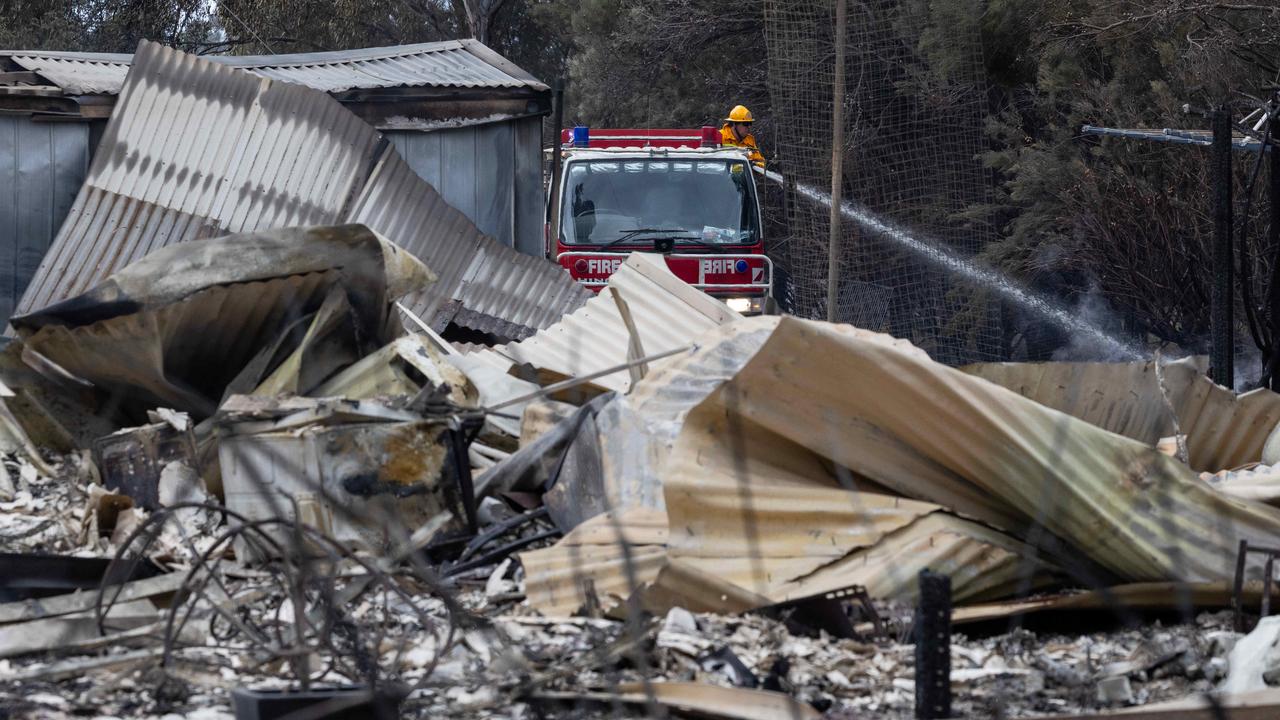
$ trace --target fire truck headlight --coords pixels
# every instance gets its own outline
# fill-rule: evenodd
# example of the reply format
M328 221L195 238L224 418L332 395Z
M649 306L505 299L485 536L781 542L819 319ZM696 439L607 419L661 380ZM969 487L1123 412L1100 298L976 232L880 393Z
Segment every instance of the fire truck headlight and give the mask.
M758 313L762 311L762 298L756 297L730 297L725 300L727 306L732 310L741 314Z

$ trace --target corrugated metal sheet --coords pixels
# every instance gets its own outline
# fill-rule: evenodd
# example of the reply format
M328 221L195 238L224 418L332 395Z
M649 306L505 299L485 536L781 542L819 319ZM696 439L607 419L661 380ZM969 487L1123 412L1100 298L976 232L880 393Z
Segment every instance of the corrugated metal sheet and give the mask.
M627 303L633 316L644 353L650 355L687 345L701 333L741 317L722 303L688 285L672 274L660 258L645 253L634 253L610 278L608 286L578 310L564 317L556 324L523 341L495 348L495 352L515 362L567 376L584 375L626 362L630 335L612 296L617 291ZM592 381L604 389L624 391L630 387L630 374L624 370Z
M519 557L526 574L526 590L531 605L547 616L571 616L587 599L584 582L591 579L599 599L608 607L628 598L635 589L628 580L634 576L637 585L651 582L666 563L667 521L665 513L645 508L634 508L615 514L601 514L579 525L552 547L522 553ZM629 546L629 556L624 551L619 539L625 539Z
M458 298L461 304L456 321L460 324L512 338L528 337L538 329L548 328L572 311L582 307L591 297L590 292L574 281L561 267L542 258L525 255L503 245L486 236L481 239L480 250L466 277Z
M404 301L412 311L439 330L452 318L457 306L448 302L457 295L467 270L477 254L482 236L468 218L449 204L425 181L420 178L397 153L387 152L383 156L350 213L350 221L364 224L392 240L424 261L437 276L437 282L420 293Z
M362 183L378 148L379 134L327 96L299 86L255 80L234 70L147 42L138 53L137 70L126 84L80 195L17 309L22 314L84 291L116 270L161 246L201 237L270 227L337 224Z
M154 44L144 43L79 197L18 308L25 313L84 291L114 271L162 246L226 233L277 227L363 222L423 260L441 278L414 304L427 318L453 319L458 303L468 303L468 313L459 320L486 332L498 328L506 337L522 337L584 303L587 295L558 265L518 254L481 234L466 216L447 204L429 184L416 175L376 131L325 94L300 86L261 79Z
M90 154L88 125L81 123L37 123L27 117L0 116L0 239L0 312L8 318L34 274L73 202L87 172Z
M673 505L671 483L679 479L692 493L712 462L729 468L750 466L744 453L752 453L771 433L802 446L859 477L865 477L905 496L932 502L1017 535L1039 528L1062 541L1062 548L1048 556L1065 562L1088 558L1126 580L1216 580L1232 577L1239 540L1269 544L1280 540L1280 510L1223 496L1201 481L1192 470L1146 445L1104 430L989 383L918 356L844 334L836 326L784 317L762 348L734 378L689 413L664 475L673 538L681 535ZM756 475L731 470L746 494L757 481Z
M207 60L247 70L261 77L302 85L327 92L363 89L405 87L527 88L546 90L547 86L477 41L466 39L431 43L342 51L260 56L202 56ZM74 94L113 94L121 92L133 55L116 54L33 51L11 51L0 53L27 70L39 73L66 92Z
M480 233L464 214L449 204L394 151L387 151L352 210L350 221L363 223L391 239L424 261L437 275L439 281L406 302L412 311L440 331L450 321L505 337L523 337L552 324L587 301L589 293L557 265L540 258L523 255Z
M1154 365L1149 363L1046 363L1034 364L1000 363L977 364L963 368L964 372L995 382L1033 400L1103 428L1152 445L1161 437L1174 435L1174 425L1157 381ZM1186 435L1190 465L1197 470L1214 472L1260 461L1265 442L1280 421L1280 394L1262 388L1238 396L1227 388L1215 385L1205 374L1204 364L1199 360L1168 363L1162 369L1164 390L1177 414L1179 429Z

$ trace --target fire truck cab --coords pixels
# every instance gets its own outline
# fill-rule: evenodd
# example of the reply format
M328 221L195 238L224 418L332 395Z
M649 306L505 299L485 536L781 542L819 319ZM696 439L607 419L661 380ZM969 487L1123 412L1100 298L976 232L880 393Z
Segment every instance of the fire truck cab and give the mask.
M743 149L719 146L719 130L711 126L697 130L602 130L579 127L561 133L562 168L548 195L547 251L580 283L597 292L632 251L663 253L672 272L683 280L726 302L733 310L746 314L758 314L771 309L773 266L764 252L763 226L752 167Z

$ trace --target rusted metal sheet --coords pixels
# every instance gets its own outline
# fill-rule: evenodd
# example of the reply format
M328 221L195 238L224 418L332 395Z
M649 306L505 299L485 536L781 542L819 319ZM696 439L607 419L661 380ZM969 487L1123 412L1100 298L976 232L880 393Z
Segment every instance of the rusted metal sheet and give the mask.
M262 79L151 43L143 43L85 183L67 219L17 308L20 315L85 291L116 270L163 246L230 233L277 227L365 223L424 261L440 279L412 303L421 315L448 323L464 304L468 312L457 320L474 328L520 338L585 302L585 293L558 265L517 254L482 234L466 216L446 203L374 130L325 94L302 86Z
M94 457L106 488L129 496L140 506L148 510L155 510L160 507L159 496L160 475L165 465L171 462L183 462L190 468L198 470L200 466L193 432L189 425L181 431L166 421L133 428L127 428L97 440L93 448Z
M219 457L227 507L251 520L285 517L302 521L347 546L382 553L397 541L394 526L419 527L446 508L441 473L449 453L446 448L447 424L443 420L421 419L374 402L291 399L279 401L237 396L230 399L219 417L220 430ZM262 560L263 550L238 541L235 548L239 559ZM284 548L293 541L287 534L268 530ZM387 523L386 518L396 518L399 523Z
M105 390L117 393L123 404L170 407L207 417L214 410L229 386L244 382L243 393L257 387L266 368L244 375L251 361L297 323L320 323L322 314L350 318L367 332L340 345L358 358L377 349L396 329L386 317L388 304L407 290L429 282L430 274L420 262L361 225L327 228L287 228L202 241L193 248L169 246L120 271L88 293L30 315L13 317L12 324L23 336L27 348ZM331 299L348 309L345 313L331 305Z
M265 78L306 86L327 92L379 88L408 87L521 88L546 90L547 86L474 39L464 39L421 44L313 53L249 56L201 56L206 60L243 69ZM112 94L120 92L134 55L123 54L41 51L10 51L1 53L18 65L45 77L66 92L73 94Z
M663 601L691 609L740 610L858 583L879 597L911 598L916 570L927 567L952 575L958 601L995 599L1029 583L1033 588L1063 572L1128 581L1222 582L1231 576L1240 539L1262 544L1280 541L1280 510L1219 493L1184 465L1146 445L1045 406L987 381L938 364L909 343L851 327L784 318L747 318L699 336L696 349L643 378L625 401L641 419L634 432L654 434L654 440L635 452L655 470L610 475L622 484L660 481L669 528L665 564L646 555L645 575L656 578L641 599L650 610L661 611ZM561 610L584 598L583 575L621 597L638 588L627 580L618 550L597 548L574 556L565 547L535 559L555 561L527 575L530 602ZM1118 415L1103 411L1099 416L1132 428ZM1250 576L1261 574L1260 562L1247 566ZM708 382L693 382L699 372L707 372ZM769 332L760 343L753 328ZM1196 408L1194 392L1183 404ZM663 583L671 572L682 580Z
M600 515L578 526L552 547L523 553L519 556L526 573L526 591L531 605L546 615L569 617L588 600L588 588L585 581L591 581L590 592L594 592L605 609L627 599L636 588L628 580L633 576L637 585L653 581L666 562L667 520L664 512L643 508L637 508L614 514ZM628 544L628 550L624 550L620 538Z

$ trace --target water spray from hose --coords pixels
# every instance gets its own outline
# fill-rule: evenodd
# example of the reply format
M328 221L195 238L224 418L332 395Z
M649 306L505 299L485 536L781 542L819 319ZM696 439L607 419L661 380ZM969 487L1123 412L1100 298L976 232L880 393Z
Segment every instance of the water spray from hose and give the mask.
M1141 360L1146 356L1136 345L1124 341L1081 319L1059 304L1016 285L1013 281L993 269L982 267L957 255L945 248L918 238L880 218L850 201L843 201L840 208L841 214L867 232L888 238L925 260L949 272L957 274L978 285L996 292L1006 299L1045 318L1067 332L1080 334L1099 344L1111 355L1128 360ZM808 199L827 207L831 206L831 195L807 184L797 183L793 186L797 192ZM775 171L762 171L765 178L782 185L783 177Z

